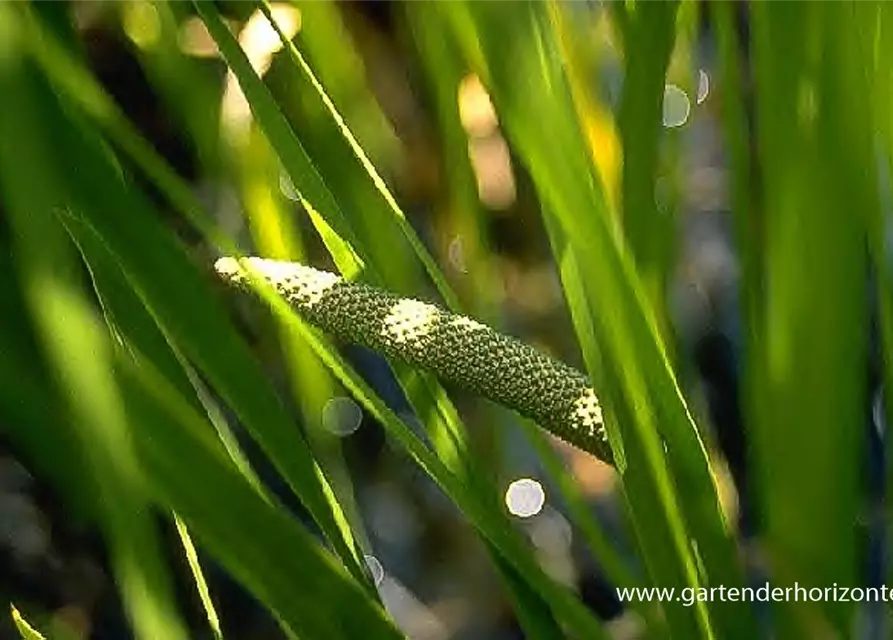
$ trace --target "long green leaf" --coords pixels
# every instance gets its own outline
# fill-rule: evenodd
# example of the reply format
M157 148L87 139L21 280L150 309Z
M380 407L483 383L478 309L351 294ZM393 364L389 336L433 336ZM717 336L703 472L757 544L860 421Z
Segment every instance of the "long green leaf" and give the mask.
M37 333L72 421L78 444L75 454L83 456L97 492L97 505L124 604L138 638L186 638L186 634L172 598L172 588L160 550L153 515L148 506L142 478L135 457L104 336L73 276L75 263L63 231L52 211L67 201L67 185L54 158L58 148L50 137L63 122L55 99L12 33L0 63L0 88L11 97L6 103L6 116L0 126L0 185L12 226L22 287ZM16 25L16 9L2 8L0 23ZM41 127L33 126L39 117Z
M761 408L753 433L763 490L768 545L776 583L820 586L855 583L858 578L858 542L854 526L859 516L860 455L864 452L866 355L866 224L877 209L876 159L869 103L846 100L845 96L868 95L865 53L853 7L833 4L809 6L776 4L752 7L753 45L757 86L757 132L765 222L764 253L766 280L759 378ZM779 604L779 631L784 635L832 629L843 635L851 628L855 607L845 602ZM817 468L835 472L815 474Z
M165 334L202 371L230 405L319 524L329 541L356 576L365 579L366 569L330 488L317 466L304 440L228 319L226 310L215 298L206 281L191 262L183 246L173 239L161 225L147 199L137 190L130 188L113 172L108 156L86 129L69 126L58 131L59 138L80 158L78 180L72 184L73 197L78 209L116 257L130 283Z
M292 517L284 509L262 499L244 479L221 449L206 437L207 424L156 371L146 364L138 365L130 358L119 359L119 370L128 407L134 419L134 436L154 491L162 505L178 513L202 547L211 553L296 636L310 638L399 638L399 634L364 587Z

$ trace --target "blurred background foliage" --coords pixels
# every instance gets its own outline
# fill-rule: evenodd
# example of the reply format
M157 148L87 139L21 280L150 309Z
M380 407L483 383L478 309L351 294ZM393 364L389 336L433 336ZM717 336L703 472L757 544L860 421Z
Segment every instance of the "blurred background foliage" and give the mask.
M890 395L893 382L893 232L890 179L893 157L893 12L884 2L314 2L0 2L0 546L3 599L15 608L0 624L1 637L117 638L755 638L889 637L887 602L621 602L615 587L882 586L889 581ZM587 370L603 403L616 469L552 438L517 416L369 351L331 342L274 299L271 311L228 290L212 273L215 258L234 253L300 261L465 313Z

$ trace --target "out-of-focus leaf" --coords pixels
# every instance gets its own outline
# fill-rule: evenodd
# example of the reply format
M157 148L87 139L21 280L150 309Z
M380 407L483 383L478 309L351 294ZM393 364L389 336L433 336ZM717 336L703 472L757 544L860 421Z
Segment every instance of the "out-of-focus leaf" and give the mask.
M317 466L303 438L261 372L259 366L233 328L225 310L215 298L205 279L191 262L183 246L173 239L161 225L146 198L137 189L129 188L113 170L107 153L96 136L70 122L54 131L59 143L71 149L72 157L78 157L78 179L70 185L75 206L112 252L130 283L165 334L202 372L230 405L320 526L329 542L356 576L365 581L366 569L330 488Z
M867 420L865 384L868 316L866 312L867 222L874 217L878 206L875 152L869 101L852 100L852 96L868 96L866 57L853 7L833 4L807 5L781 3L752 6L753 47L757 87L756 120L765 226L763 255L766 276L763 315L759 319L758 365L759 407L752 433L765 513L766 539L775 584L823 587L832 584L857 584L860 545L856 533L860 507L859 490ZM850 634L856 609L851 603L831 601L822 603L778 602L779 635Z
M0 125L0 190L9 215L22 289L42 350L54 375L51 386L58 388L77 443L72 455L81 456L92 478L97 508L124 605L138 638L186 638L186 634L172 597L172 588L160 548L140 469L136 463L110 359L111 354L104 335L74 277L76 264L64 233L52 210L63 205L69 195L64 174L56 160L60 145L52 136L63 121L59 105L30 60L15 48L16 36L11 47L0 59L0 90L6 96L5 117ZM16 24L19 10L4 6L0 12L0 22Z

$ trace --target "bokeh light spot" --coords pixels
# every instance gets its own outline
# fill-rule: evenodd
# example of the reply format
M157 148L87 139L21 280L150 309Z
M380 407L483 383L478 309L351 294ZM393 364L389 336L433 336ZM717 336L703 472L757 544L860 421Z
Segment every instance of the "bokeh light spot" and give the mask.
M884 398L882 392L878 391L875 395L872 405L872 414L874 426L879 436L884 436L886 429L886 423L884 413Z
M300 199L299 195L289 175L283 171L280 173L279 180L279 188L281 193L287 198L293 201L299 201Z
M690 102L688 97L684 91L676 85L668 84L665 88L663 104L663 125L668 128L674 128L682 126L687 122L690 112Z
M197 17L191 17L183 21L178 31L177 39L178 45L182 52L188 55L203 58L217 57L219 53L216 43L208 31L201 19Z
M385 573L381 562L374 556L366 554L364 555L364 559L373 579L375 585L379 586L383 580Z
M498 123L497 116L489 95L477 75L469 75L460 82L458 90L458 103L460 120L467 133L473 137L486 137L490 135L496 130Z
M279 35L262 12L257 10L252 15L239 34L239 42L258 74L263 75L269 67L274 54L283 48L283 44ZM301 27L301 14L299 9L283 3L278 3L270 5L270 10L274 20L283 33L286 39L290 40L297 34Z
M360 426L362 419L362 411L358 404L350 398L341 396L332 398L326 402L322 414L322 422L325 429L339 436L346 436L355 432Z
M572 545L573 533L571 525L563 515L554 509L546 507L540 516L531 522L531 526L529 531L531 539L535 546L542 550L552 553L566 553Z
M449 260L454 269L461 273L467 273L467 267L465 259L465 254L463 242L461 237L455 236L451 241L448 248Z
M700 69L698 73L698 83L697 88L696 103L700 105L705 101L709 94L710 90L710 81L709 76L705 70Z
M522 478L512 482L508 487L505 494L505 501L510 513L522 518L532 517L541 511L545 503L545 493L543 487L538 481L528 478Z
M501 135L495 134L487 137L469 139L469 156L477 181L479 198L489 209L502 210L509 208L516 200L516 186L512 169L510 151L507 143Z

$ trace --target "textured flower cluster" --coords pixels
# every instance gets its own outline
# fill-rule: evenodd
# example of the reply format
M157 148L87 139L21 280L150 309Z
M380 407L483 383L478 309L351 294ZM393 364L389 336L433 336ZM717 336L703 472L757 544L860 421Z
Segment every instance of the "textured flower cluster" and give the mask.
M294 263L247 257L244 262L252 272L265 278L308 321L342 341L363 345L418 368L430 371L442 380L515 410L532 419L549 432L607 462L612 460L597 396L583 374L526 344L466 317L450 313L430 304L400 297L366 285L348 282L333 274ZM245 287L247 276L243 266L233 258L221 258L215 265L216 271L232 284Z

